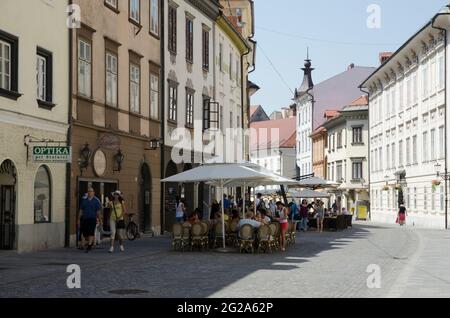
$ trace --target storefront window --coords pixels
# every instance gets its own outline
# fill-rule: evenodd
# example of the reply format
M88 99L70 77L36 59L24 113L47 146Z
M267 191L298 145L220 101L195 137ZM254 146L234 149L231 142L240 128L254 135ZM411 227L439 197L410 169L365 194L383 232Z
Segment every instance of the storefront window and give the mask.
M46 223L50 222L51 204L51 186L49 173L47 167L41 166L38 170L36 176L34 186L34 215L35 223Z

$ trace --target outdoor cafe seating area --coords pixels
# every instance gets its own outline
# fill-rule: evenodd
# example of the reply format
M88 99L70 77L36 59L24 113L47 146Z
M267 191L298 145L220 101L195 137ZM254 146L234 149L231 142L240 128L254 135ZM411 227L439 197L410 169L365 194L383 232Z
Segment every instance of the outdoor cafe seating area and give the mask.
M297 221L290 220L285 239L285 247L281 246L281 225L275 221L268 224L262 224L257 230L248 224L238 227L239 220L226 221L224 203L222 199L221 204L222 217L220 222L210 222L200 221L193 223L188 222L175 224L172 230L173 239L172 246L176 251L192 251L196 250L203 251L218 248L222 250L233 249L242 253L270 253L283 250L295 244L297 232ZM220 192L219 198L225 195L225 188L235 188L239 187L245 191L253 189L254 201L256 203L256 192L258 186L281 186L284 202L288 203L284 189L299 188L304 190L292 196L296 198L307 198L311 199L326 198L330 196L326 189L336 187L335 183L315 177L310 177L300 180L290 179L276 174L258 165L248 162L227 164L223 163L208 163L162 180L163 183L191 183L198 184L204 181L207 185L216 187ZM351 217L342 215L343 216L327 216L324 221L324 230L342 231L351 225ZM309 221L309 228L317 226L317 221L312 217ZM246 208L244 204L242 213L246 215ZM326 190L321 193L314 190ZM254 204L255 215L257 209Z
M271 253L281 251L280 241L281 229L281 225L277 222L273 222L267 225L263 224L257 229L247 224L238 229L238 220L233 220L225 223L225 234L224 236L222 223L215 224L203 221L193 224L187 222L183 224L179 222L173 226L173 236L172 245L174 250L183 252L188 251L207 251L211 249L221 248L225 245L227 248L234 249L240 253ZM297 222L290 222L286 235L286 249L295 244ZM225 242L222 240L225 236Z

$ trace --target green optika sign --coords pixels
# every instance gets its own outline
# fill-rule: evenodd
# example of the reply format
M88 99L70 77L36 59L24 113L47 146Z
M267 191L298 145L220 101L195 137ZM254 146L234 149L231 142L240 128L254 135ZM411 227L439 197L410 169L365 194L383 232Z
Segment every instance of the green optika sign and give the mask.
M61 163L70 163L72 158L72 151L71 147L59 147L37 146L33 148L33 161L36 162Z

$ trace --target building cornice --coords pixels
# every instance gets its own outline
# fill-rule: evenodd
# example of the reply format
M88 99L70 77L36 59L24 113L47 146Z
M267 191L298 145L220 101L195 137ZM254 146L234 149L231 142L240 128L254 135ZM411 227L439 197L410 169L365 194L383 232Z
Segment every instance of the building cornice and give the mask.
M247 44L247 42L231 23L227 17L222 14L220 14L216 21L217 24L225 33L227 35L240 51L241 55L245 53L246 52L252 51L251 47Z
M5 110L0 110L0 123L18 126L18 129L24 127L60 134L66 134L69 127L67 123L55 121L44 119L34 116L23 114L17 112Z
M187 3L193 6L199 10L208 17L213 20L216 20L220 13L220 9L221 7L219 3L215 0L185 0Z

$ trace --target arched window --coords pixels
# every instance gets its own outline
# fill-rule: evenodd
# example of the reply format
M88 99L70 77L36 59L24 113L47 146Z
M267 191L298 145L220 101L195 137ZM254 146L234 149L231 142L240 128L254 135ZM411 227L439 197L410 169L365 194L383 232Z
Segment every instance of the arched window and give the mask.
M50 175L47 167L41 166L38 170L35 178L34 189L34 217L35 223L47 223L51 222L51 195L52 197L51 188Z

